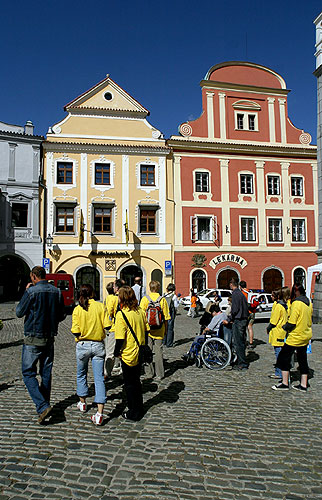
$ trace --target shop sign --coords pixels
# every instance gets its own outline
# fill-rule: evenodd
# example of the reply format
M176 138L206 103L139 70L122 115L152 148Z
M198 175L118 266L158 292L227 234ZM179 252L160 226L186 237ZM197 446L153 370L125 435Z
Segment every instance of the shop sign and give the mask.
M101 251L95 252L97 251L91 251L90 255L102 257L112 257L117 258L126 257L130 257L130 256L129 252L125 251L119 251L111 252Z
M245 259L238 255L234 254L221 254L212 259L209 264L213 269L215 269L217 265L228 262L229 263L234 263L238 264L243 270L247 265L247 261Z

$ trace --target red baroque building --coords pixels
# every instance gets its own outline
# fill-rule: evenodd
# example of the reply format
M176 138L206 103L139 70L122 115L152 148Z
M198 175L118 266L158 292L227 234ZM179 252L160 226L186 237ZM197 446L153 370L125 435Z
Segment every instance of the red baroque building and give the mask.
M317 175L316 146L310 145L311 135L295 127L288 117L287 100L288 92L284 79L271 69L255 64L243 62L225 62L212 67L201 82L202 96L202 114L197 120L184 123L179 128L180 136L172 136L168 142L173 151L174 174L175 222L175 279L178 292L187 293L190 287L198 289L209 287L227 288L230 277L236 276L247 281L248 288L263 288L268 292L278 286L291 285L294 279L306 281L306 269L317 262L316 254L318 233L317 202Z

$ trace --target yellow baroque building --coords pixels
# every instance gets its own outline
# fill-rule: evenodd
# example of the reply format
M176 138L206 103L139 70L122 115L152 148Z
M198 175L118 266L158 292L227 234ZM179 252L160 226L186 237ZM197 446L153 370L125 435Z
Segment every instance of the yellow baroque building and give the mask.
M50 259L52 273L63 271L73 275L76 285L92 283L100 300L104 300L106 283L121 277L131 286L135 276L142 275L144 287L153 279L160 280L164 292L173 275L173 211L172 174L170 152L161 133L147 121L148 111L107 75L105 79L65 106L66 117L49 129L46 140L43 145L44 169L44 187L42 195L43 213L42 230L46 240L46 257Z

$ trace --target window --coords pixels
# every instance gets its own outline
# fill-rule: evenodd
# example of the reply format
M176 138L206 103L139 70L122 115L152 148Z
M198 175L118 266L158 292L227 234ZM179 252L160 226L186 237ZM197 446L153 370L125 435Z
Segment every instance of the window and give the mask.
M110 164L100 163L95 163L95 184L100 185L110 185Z
M291 177L291 192L292 196L303 196L303 178L301 177Z
M64 184L72 184L73 180L73 163L71 162L57 162L57 183Z
M112 208L106 207L95 207L94 210L94 232L97 233L111 233L112 231Z
M244 115L240 113L237 113L237 127L239 130L243 130L244 128Z
M200 241L210 241L212 240L211 235L211 218L209 217L198 217L197 220L197 232L198 238L196 238Z
M253 131L255 130L255 121L256 115L248 115L248 130Z
M156 210L158 209L147 209L141 208L140 211L140 227L139 229L140 233L144 233L155 234L156 232Z
M292 241L295 242L305 242L306 240L306 234L305 219L292 219Z
M296 268L293 273L294 278L293 281L294 283L302 285L305 289L306 287L306 274L304 269L302 268Z
M280 177L278 176L272 175L268 175L267 178L268 195L280 195Z
M12 227L16 227L23 228L28 227L28 204L22 203L12 203Z
M251 174L241 174L240 177L240 190L241 194L253 194L253 175Z
M57 207L56 210L56 232L74 232L74 207L69 207L65 206L67 207Z
M243 218L245 217L241 218L241 241L256 241L256 222L255 218Z
M195 175L195 188L196 192L209 192L209 173L207 172L196 172Z
M155 186L155 166L147 165L141 165L140 168L140 182L141 186Z
M283 240L282 231L282 219L269 218L269 241L272 242L280 242Z
M198 241L215 241L217 237L216 224L216 217L212 216L192 216L191 219L191 238L193 242Z

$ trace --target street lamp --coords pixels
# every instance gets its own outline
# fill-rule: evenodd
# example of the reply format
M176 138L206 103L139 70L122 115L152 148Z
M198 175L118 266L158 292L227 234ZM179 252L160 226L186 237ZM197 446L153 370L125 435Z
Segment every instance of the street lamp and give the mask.
M49 233L46 238L46 244L49 250L51 250L51 249L53 245L53 238L51 234Z

